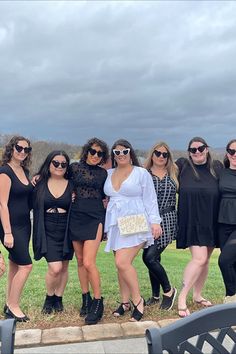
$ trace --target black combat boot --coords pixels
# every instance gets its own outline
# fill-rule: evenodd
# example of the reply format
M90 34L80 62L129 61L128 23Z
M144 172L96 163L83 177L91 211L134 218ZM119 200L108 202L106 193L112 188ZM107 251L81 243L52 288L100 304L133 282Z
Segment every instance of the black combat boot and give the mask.
M96 324L102 318L104 309L103 301L103 297L102 297L99 299L94 298L92 302L92 305L90 311L86 317L85 320L85 324L89 325Z
M92 304L92 299L90 293L91 292L86 292L88 293L82 294L82 306L80 310L80 316L82 317L86 316L89 312Z
M42 310L42 313L45 314L51 314L53 312L55 299L55 295L49 296L50 295L46 295L46 296Z
M61 312L64 310L63 301L62 303L62 298L61 296L57 296L55 293L54 297L54 301L53 308L55 312Z

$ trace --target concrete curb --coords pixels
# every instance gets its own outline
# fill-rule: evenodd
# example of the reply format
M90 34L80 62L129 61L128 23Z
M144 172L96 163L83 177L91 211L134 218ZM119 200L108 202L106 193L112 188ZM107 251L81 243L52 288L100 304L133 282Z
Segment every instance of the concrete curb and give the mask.
M144 336L146 329L152 327L162 327L174 322L179 319L165 319L157 322L153 321L127 322L121 324L115 323L102 324L70 327L61 327L42 330L40 329L17 330L15 338L15 346L20 348L23 347L31 347L56 344L61 344L76 343L90 341L109 339L119 339L123 338Z

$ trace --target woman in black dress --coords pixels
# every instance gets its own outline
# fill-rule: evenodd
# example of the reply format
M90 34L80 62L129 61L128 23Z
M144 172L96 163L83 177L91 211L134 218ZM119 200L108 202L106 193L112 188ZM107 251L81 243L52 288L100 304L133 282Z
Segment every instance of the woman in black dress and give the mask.
M30 196L33 188L28 177L29 173L28 168L31 162L31 148L29 139L19 136L14 136L5 147L2 158L0 170L0 237L3 244L9 253L9 268L8 277L7 300L4 309L6 318L14 318L18 321L23 322L30 320L23 312L20 307L20 299L22 291L32 268L32 263L29 251L29 244L31 231L30 210Z
M69 241L67 233L67 223L72 197L72 182L68 180L69 156L63 151L52 151L46 158L39 170L37 183L33 195L33 208L34 212L33 235L33 241L34 259L39 260L44 256L48 264L48 270L46 276L46 286L47 292L45 301L43 306L42 313L49 314L53 311L59 312L63 311L62 297L68 280L68 265L73 256L73 250L72 243Z
M178 213L178 221L179 225L177 237L177 248L183 249L189 248L192 258L184 270L183 281L183 285L178 300L178 311L180 317L184 317L190 314L186 304L187 295L192 287L193 289L193 298L196 303L205 307L212 306L211 302L203 298L201 293L208 274L208 269L209 259L216 244L217 230L217 221L219 202L218 175L223 166L218 160L212 161L208 146L205 140L200 137L195 137L189 142L188 149L189 159L182 158L178 159L176 163L179 169L179 190Z
M225 286L226 296L224 300L225 303L232 302L236 302L236 139L229 141L226 147L226 154L224 160L224 164L225 168L220 175L219 186L221 197L218 221L219 223L219 244L221 251L219 259L219 265Z
M172 287L169 280L166 272L161 262L161 254L172 241L176 238L177 227L176 194L178 186L178 169L173 160L171 152L167 144L163 142L160 142L153 147L149 153L145 166L151 175L157 196L160 215L162 219L161 226L163 232L161 236L154 241L154 244L143 250L143 260L149 271L149 276L152 289L152 297L147 301L147 305L151 305L159 302L160 294L160 284L163 290L163 298L159 308L165 310L170 310L173 306L177 291L176 288Z
M72 163L70 167L70 177L74 183L74 188L76 196L71 208L69 224L69 235L73 245L78 264L78 274L82 291L82 307L80 311L81 316L87 315L85 319L85 324L95 324L100 320L103 314L103 298L101 297L100 280L99 272L96 266L96 258L99 246L102 239L105 217L105 209L103 203L105 196L103 191L103 187L107 176L107 171L103 168L99 166L106 162L108 158L108 148L105 142L96 138L92 138L82 148L81 158L79 163ZM93 291L94 299L92 300L89 290L89 282Z

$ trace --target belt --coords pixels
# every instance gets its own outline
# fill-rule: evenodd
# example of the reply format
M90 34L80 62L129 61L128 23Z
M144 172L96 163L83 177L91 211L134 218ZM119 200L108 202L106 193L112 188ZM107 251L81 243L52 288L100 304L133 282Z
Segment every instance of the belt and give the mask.
M168 213L176 210L175 206L171 206L160 210L160 215L167 214Z

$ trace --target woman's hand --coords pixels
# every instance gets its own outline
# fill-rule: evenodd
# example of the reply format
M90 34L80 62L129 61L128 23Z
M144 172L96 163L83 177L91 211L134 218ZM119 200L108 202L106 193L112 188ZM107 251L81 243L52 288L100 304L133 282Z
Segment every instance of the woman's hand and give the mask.
M72 195L72 202L73 204L76 198L76 194L73 190Z
M107 196L106 198L102 200L104 208L106 209L109 201L109 199Z
M8 248L13 248L14 244L14 239L12 233L8 233L10 234L5 234L4 237L4 245Z
M154 238L154 239L158 239L162 234L162 229L160 225L158 224L151 224L151 228L152 234Z
M37 175L33 176L33 178L31 180L31 184L35 187L37 183L40 176L41 175Z

